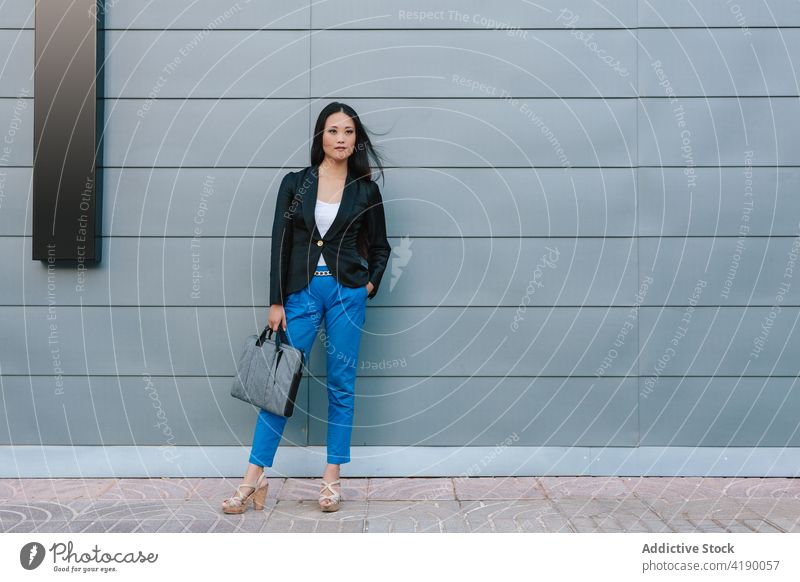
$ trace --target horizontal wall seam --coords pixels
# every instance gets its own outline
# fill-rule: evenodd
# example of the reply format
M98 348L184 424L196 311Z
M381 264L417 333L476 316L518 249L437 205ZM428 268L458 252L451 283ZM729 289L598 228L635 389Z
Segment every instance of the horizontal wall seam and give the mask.
M656 100L663 101L672 100L670 96L631 95L627 96L564 96L558 97L536 96L481 97L469 96L364 96L336 95L337 99L386 101L384 100L413 101L489 101L505 102L509 99L526 100L544 100L551 101L590 100L608 101L617 100ZM187 102L198 101L230 102L235 101L315 101L329 99L328 94L318 96L276 97L257 96L247 97L174 97L163 96L159 97L134 96L106 97L103 101L146 101L150 102L167 101L183 101ZM684 99L796 99L800 94L710 95L689 95L675 94L675 98ZM35 95L30 96L0 96L0 100L16 101L21 100L35 100Z
M100 28L99 31L138 32L205 32L212 33L216 31L241 32L274 32L279 31L302 32L390 32L394 31L421 32L429 31L434 32L481 31L487 33L508 35L507 29L494 29L483 27L444 27L440 28L430 27L423 28L385 27L355 28L351 27L297 28L262 27L258 28L226 28L216 27L212 29L207 27L196 28ZM555 27L513 27L512 31L557 31L588 30L625 31L650 30L668 31L675 30L740 30L742 26L643 26L621 27L577 27L573 28ZM773 26L763 25L748 25L748 30L786 30L799 29L800 25ZM35 31L33 27L12 28L0 27L0 31Z
M588 379L615 378L626 379L658 377L663 378L728 378L732 379L765 378L800 378L800 375L675 375L665 374L617 375L609 374L601 376L572 374L567 376L563 375L533 375L529 374L521 375L508 374L504 375L453 375L437 374L433 376L399 375L380 374L357 376L363 378L396 378L415 379L454 378L477 378L544 379L568 379L579 378ZM227 375L211 374L192 375L180 374L161 374L148 372L147 376L153 378L175 379L182 378L193 379L198 378L232 378L234 374ZM142 374L59 374L58 376L65 378L141 378ZM55 374L0 374L0 378L55 378ZM327 374L314 374L313 378L326 378Z
M132 308L145 309L261 309L269 307L266 303L255 305L226 305L208 304L204 305L182 304L115 304L111 305L101 304L59 304L55 305L41 304L0 304L0 308L51 308L55 309L68 308L87 308L120 309ZM725 305L716 304L698 305L676 304L635 305L631 304L601 305L528 305L527 310L544 309L550 310L559 309L585 310L590 309L630 309L635 307L650 309L671 309L691 307L695 310L710 309L763 309L775 307L775 304ZM418 305L386 305L368 306L368 309L503 309L519 309L516 305L479 304L461 305L457 304L447 305L420 304ZM795 309L800 307L795 304L781 304L785 308Z

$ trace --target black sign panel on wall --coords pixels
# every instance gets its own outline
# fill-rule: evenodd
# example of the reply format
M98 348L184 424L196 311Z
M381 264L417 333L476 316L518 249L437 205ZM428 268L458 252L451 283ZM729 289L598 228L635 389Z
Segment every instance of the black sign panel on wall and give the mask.
M99 261L101 257L102 213L102 167L104 16L102 0L73 0L66 2L55 0L37 0L35 7L34 139L32 250L34 260L58 260Z

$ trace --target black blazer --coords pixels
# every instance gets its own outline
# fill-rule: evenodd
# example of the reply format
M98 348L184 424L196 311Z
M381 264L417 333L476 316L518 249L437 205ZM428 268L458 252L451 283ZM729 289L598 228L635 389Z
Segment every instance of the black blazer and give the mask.
M285 175L280 185L277 198L271 240L270 304L283 304L287 295L309 285L321 253L334 278L344 286L353 287L365 286L371 281L374 287L369 299L376 295L391 252L387 237L382 197L376 182L369 180L355 180L349 171L338 212L325 236L321 237L315 221L318 181L318 164Z

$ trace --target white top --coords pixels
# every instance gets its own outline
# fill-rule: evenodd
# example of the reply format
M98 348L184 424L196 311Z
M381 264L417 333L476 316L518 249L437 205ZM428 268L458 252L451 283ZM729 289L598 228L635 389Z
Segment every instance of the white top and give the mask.
M325 235L335 218L341 202L329 203L319 200L318 199L315 208L315 216L316 224L321 236ZM326 263L321 253L317 266L324 266Z

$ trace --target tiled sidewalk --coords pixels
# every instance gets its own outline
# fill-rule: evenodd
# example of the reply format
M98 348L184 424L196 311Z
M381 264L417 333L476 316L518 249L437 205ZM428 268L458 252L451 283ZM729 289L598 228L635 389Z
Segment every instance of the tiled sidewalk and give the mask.
M136 479L0 479L0 532L15 532L459 532L800 532L800 480L791 478L593 477L505 477L495 478L342 478L342 508L336 513L321 513L316 501L320 485L318 479L271 478L266 506L262 512L249 509L244 515L224 515L219 508L222 499L233 494L241 479L190 478Z

